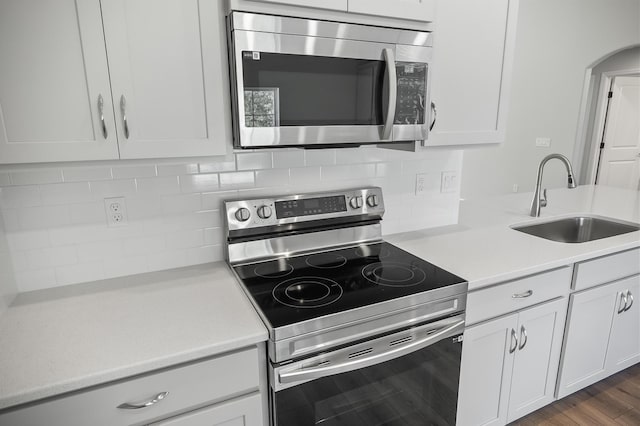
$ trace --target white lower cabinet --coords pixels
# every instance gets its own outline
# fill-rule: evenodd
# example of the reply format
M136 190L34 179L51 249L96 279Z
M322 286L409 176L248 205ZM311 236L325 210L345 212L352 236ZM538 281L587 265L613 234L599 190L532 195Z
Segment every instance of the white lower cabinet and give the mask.
M260 375L258 347L248 349L142 376L136 377L52 399L36 404L0 413L0 426L118 426L155 424L176 426L215 425L263 426L262 398L260 391Z
M558 386L558 398L563 397L592 384L636 363L640 362L640 309L637 302L640 295L640 274L571 295L568 323Z
M473 326L465 330L462 359L457 421L457 425L502 425L521 417L553 401L557 371L560 355L567 302L567 298L560 298L543 304Z

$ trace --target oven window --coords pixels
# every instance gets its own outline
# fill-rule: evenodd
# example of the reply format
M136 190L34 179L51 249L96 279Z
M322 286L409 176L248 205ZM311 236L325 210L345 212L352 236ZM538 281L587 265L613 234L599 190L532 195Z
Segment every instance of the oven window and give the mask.
M299 426L315 425L336 426L366 426L455 425L462 344L457 341L457 337L450 337L409 355L359 370L322 378L272 393L275 423L280 426L294 425Z
M369 60L243 51L242 55L243 67L243 83L245 90L245 115L248 127L307 126L348 125L383 125L383 107L382 103L385 63L381 60ZM247 100L252 104L247 106Z

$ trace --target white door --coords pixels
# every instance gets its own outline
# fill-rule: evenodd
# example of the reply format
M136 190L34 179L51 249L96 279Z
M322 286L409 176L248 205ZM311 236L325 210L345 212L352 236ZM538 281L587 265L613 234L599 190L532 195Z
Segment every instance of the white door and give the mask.
M352 13L357 13L382 16L394 18L406 19L429 22L434 20L436 0L396 0L392 1L384 0L348 0L348 11Z
M118 152L99 0L1 0L0 8L0 163L17 163L118 158Z
M640 76L615 77L612 87L612 97L610 101L604 138L604 144L598 177L597 184L626 188L636 190L640 188Z
M504 141L514 48L518 0L438 0L436 8L431 92L431 99L437 111L436 120L427 140L428 145L455 145L500 143Z
M461 365L457 420L456 424L460 426L465 425L506 425L509 393L514 354L517 349L517 313L470 327L465 330Z
M518 321L519 343L515 357L510 392L508 421L511 422L546 405L554 400L555 387L563 335L567 304L567 299L563 298L520 312Z
M262 403L259 393L255 395L244 397L240 399L236 399L200 409L185 414L152 424L151 426L263 426L262 411Z
M640 308L638 303L640 300L640 275L635 276L621 281L617 284L619 291L617 294L618 305L614 315L613 323L606 362L606 367L608 374L612 374L637 363L640 361ZM626 301L626 309L624 304Z
M230 128L230 112L223 3L216 0L102 0L102 10L113 96L115 106L121 158L151 158L225 154L227 141L231 141Z

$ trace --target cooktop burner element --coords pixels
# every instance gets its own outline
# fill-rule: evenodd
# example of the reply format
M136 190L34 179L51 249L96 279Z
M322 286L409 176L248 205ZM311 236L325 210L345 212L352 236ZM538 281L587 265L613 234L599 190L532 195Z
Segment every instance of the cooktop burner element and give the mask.
M386 286L413 286L422 283L426 278L425 272L413 265L409 265L377 262L365 266L362 270L362 274L366 279L375 284Z
M333 253L321 253L307 256L304 262L308 265L315 268L328 269L339 268L347 263L347 258L341 255Z
M299 277L286 280L277 285L273 291L273 296L276 300L284 305L295 308L315 308L325 306L338 300L341 296L343 291L339 284L332 280L320 277L308 276L310 277Z
M254 269L254 273L258 276L265 278L278 278L286 276L292 273L294 269L290 264L283 260L278 260L280 261L265 263L259 265Z
M260 263L234 266L235 271L256 304L273 327L280 327L327 315L464 282L464 280L432 264L414 256L386 242L378 242L323 252L277 259Z

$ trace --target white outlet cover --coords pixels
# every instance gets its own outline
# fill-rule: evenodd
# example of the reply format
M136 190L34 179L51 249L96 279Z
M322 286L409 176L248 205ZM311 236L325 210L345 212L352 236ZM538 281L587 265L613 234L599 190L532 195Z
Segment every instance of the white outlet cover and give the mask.
M420 174L416 174L416 180L415 195L422 195L426 193L428 185L427 184L427 176L429 176L425 173L418 173Z
M111 198L104 198L105 213L107 218L107 223L109 227L116 227L126 225L128 221L126 205L124 197L115 197Z
M552 138L544 137L540 137L536 138L536 146L539 147L550 147L551 139Z

